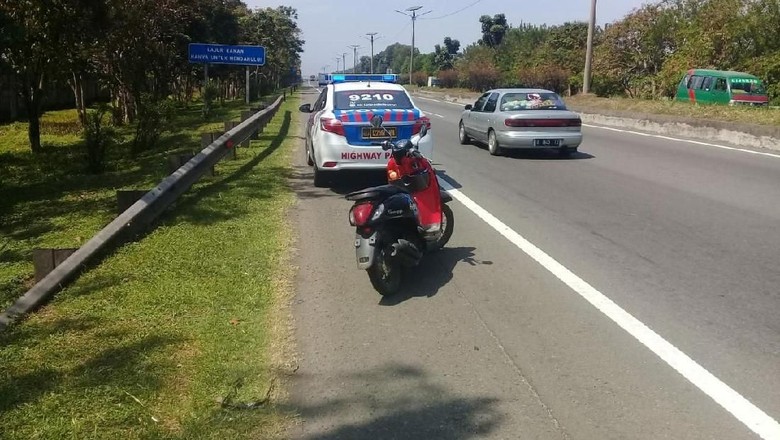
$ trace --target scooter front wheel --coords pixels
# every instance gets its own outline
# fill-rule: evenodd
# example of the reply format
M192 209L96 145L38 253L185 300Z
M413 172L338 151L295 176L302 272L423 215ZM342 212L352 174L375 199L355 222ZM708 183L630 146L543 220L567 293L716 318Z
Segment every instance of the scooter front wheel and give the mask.
M373 264L367 270L369 278L373 286L381 295L385 296L394 295L400 291L402 276L402 268L400 262L391 257L393 249L391 245L386 245L377 251Z
M440 238L431 246L431 250L435 251L441 249L447 244L451 237L454 231L454 215L450 207L446 204L442 204L442 234Z

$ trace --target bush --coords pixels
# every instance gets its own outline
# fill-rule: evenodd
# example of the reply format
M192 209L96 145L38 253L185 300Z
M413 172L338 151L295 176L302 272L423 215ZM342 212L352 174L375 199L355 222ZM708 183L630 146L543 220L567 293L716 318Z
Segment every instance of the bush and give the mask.
M570 73L556 66L543 65L529 68L521 68L518 73L518 79L522 87L537 88L547 89L555 92L561 94L568 89Z
M204 117L208 118L210 116L214 101L220 96L220 88L216 82L212 81L208 81L203 89L204 109Z
M446 88L455 88L459 86L459 81L458 72L453 69L449 70L443 70L438 72L437 76L440 82L441 87Z
M117 134L115 130L112 126L103 125L104 117L109 108L102 106L95 110L88 111L86 121L83 132L86 150L86 162L88 172L95 174L102 173L105 169L105 163L106 153L109 148L116 143L117 138Z
M166 99L158 100L148 94L143 94L138 103L138 116L132 150L133 154L152 149L156 146L163 131L173 114L174 106L172 102Z
M422 86L427 86L427 81L428 77L427 73L419 71L414 73L412 77L413 81L413 84L419 86L424 87Z
M485 64L478 65L473 62L466 66L466 71L461 71L460 75L461 83L462 83L469 88L476 91L481 91L493 88L498 84L501 78L501 75L497 68L493 65Z

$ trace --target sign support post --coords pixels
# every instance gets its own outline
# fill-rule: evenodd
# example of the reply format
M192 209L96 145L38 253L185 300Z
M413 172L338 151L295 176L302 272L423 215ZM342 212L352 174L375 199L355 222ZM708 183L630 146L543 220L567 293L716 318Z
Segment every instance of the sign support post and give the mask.
M206 99L206 89L208 85L209 80L208 71L208 63L207 63L205 64L204 65L204 74L203 93L204 105L203 110L204 116L208 115L210 109L208 107L208 103Z
M249 104L250 102L250 67L246 65L246 82L245 80L246 86L246 104Z

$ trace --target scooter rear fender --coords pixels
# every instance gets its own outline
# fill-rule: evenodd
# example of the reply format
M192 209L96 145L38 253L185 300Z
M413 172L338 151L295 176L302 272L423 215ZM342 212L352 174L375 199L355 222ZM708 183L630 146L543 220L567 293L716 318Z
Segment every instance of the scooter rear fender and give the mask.
M362 234L358 231L355 238L356 258L358 269L366 270L373 265L378 233L376 230L370 234Z

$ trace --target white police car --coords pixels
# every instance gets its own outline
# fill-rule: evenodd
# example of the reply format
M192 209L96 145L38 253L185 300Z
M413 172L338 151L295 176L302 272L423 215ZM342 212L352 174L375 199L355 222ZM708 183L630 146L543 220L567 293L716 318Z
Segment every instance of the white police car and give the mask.
M384 169L391 154L376 144L386 139L410 138L417 143L421 127L425 124L430 130L430 119L415 105L406 90L396 82L398 75L332 74L331 81L321 92L314 104L300 105L300 111L310 114L306 129L306 151L308 164L314 167L314 186L325 186L338 171ZM432 159L433 137L430 132L419 141L419 151L428 158ZM384 128L375 129L370 126L370 119L376 113L384 118Z

